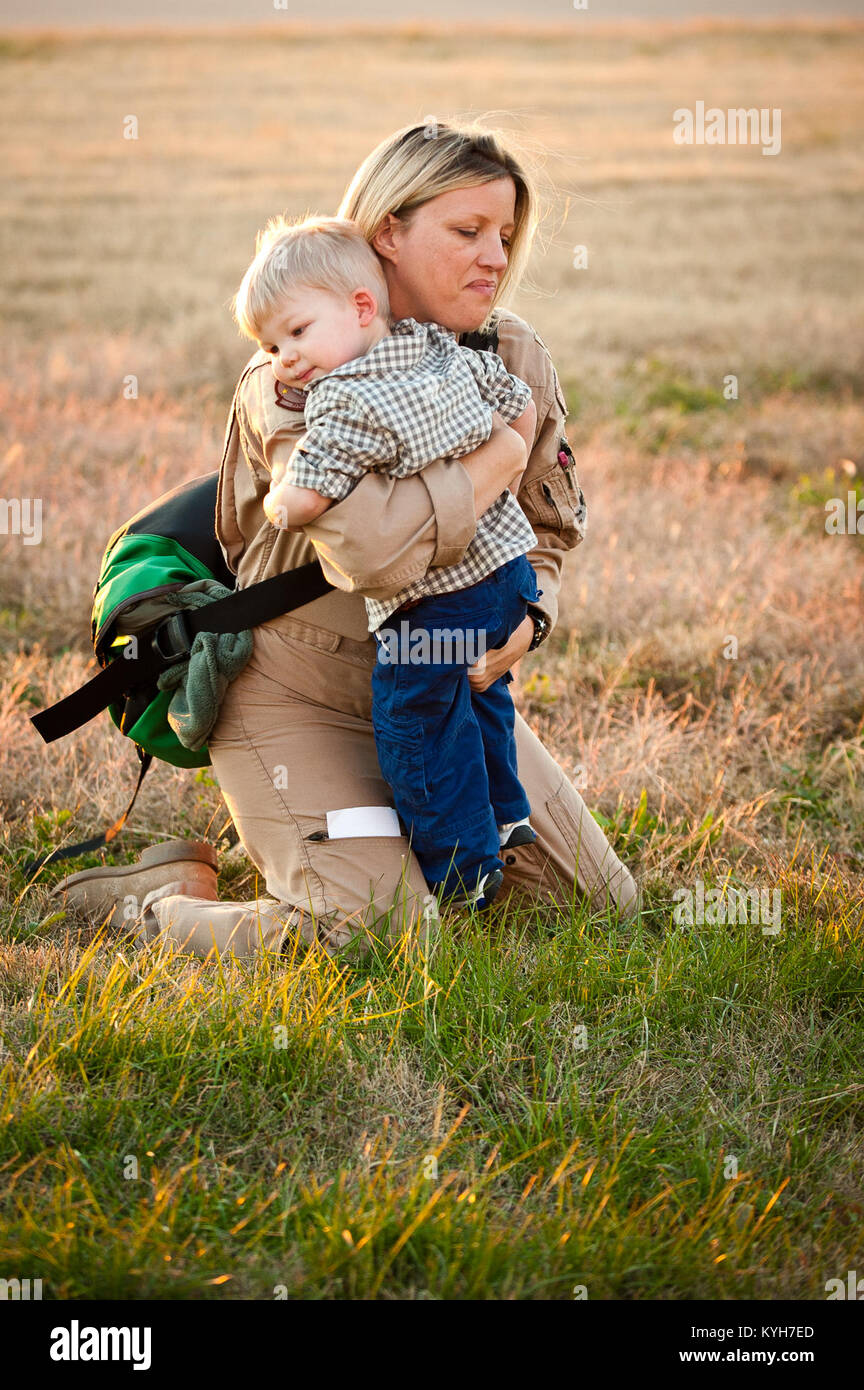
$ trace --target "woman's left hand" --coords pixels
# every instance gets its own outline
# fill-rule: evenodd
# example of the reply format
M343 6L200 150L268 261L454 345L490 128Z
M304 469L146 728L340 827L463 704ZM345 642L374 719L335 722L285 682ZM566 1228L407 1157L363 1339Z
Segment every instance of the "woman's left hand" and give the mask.
M472 691L481 693L485 690L508 670L512 670L515 680L518 674L518 663L527 651L534 635L534 623L530 616L526 616L503 647L489 649L485 654L485 659L469 669L468 676L469 685Z

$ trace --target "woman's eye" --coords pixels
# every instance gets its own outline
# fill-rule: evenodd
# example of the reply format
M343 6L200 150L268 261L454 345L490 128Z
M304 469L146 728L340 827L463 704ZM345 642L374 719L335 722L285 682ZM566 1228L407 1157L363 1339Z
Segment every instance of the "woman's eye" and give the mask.
M477 237L478 233L476 229L466 229L461 228L456 229L458 233L466 237L473 239ZM502 237L501 240L505 249L509 250L511 245L511 239Z

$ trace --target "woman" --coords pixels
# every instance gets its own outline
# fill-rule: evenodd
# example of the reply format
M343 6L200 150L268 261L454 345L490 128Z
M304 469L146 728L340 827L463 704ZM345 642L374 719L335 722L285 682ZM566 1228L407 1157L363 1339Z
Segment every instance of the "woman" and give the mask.
M399 480L371 473L302 534L278 531L266 521L262 505L271 475L243 427L251 411L277 412L285 437L303 432L302 399L275 395L269 357L258 352L240 379L222 461L216 525L240 588L318 556L336 591L255 630L254 656L227 693L210 744L213 767L246 851L265 879L268 896L247 904L216 901L216 878L202 847L174 844L147 851L149 863L118 878L111 868L99 872L100 905L139 893L147 936L162 935L199 954L277 949L293 931L331 951L368 943L368 933L391 939L435 914L423 877L400 828L378 766L370 717L375 644L367 632L362 594L390 596L432 566L458 563L481 516L511 476L521 441L502 424L483 447L457 461L440 460L421 474ZM563 555L584 535L584 506L563 432L566 408L553 365L542 342L525 322L496 305L518 284L537 225L537 199L530 179L499 136L483 128L425 125L405 128L383 142L357 170L337 214L355 220L382 260L394 319L409 317L467 335L495 323L498 351L509 371L529 383L537 409L537 430L517 496L539 540L530 555L542 596L504 648L487 652L484 671L471 674L473 688L484 689L537 645L555 623ZM594 907L612 906L625 918L636 910L636 886L564 773L517 715L518 771L531 803L536 842L507 852L504 891L564 903L584 893Z

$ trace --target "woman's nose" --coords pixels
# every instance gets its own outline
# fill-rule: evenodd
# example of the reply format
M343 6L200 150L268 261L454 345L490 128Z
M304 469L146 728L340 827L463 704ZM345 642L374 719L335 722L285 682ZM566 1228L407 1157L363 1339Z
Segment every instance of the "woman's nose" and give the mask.
M492 269L505 270L508 262L507 253L500 238L496 233L484 239L479 258L481 264Z

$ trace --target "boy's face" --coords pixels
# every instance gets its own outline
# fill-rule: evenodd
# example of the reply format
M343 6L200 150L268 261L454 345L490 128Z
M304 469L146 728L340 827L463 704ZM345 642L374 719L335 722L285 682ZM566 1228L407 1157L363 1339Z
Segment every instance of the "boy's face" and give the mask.
M377 304L370 290L358 289L348 296L323 290L299 286L282 296L272 315L260 325L259 345L272 356L272 367L276 379L287 386L304 389L314 380L368 351L375 341L374 325L377 319Z

